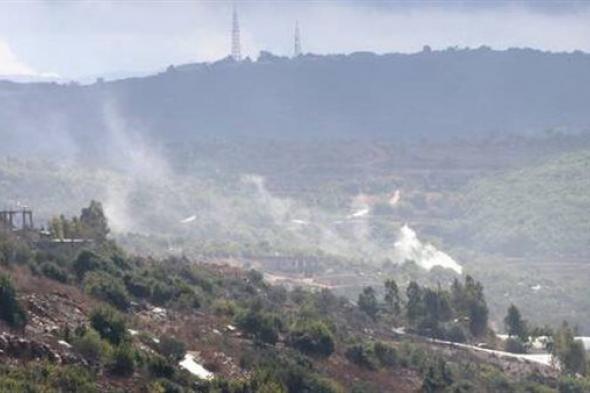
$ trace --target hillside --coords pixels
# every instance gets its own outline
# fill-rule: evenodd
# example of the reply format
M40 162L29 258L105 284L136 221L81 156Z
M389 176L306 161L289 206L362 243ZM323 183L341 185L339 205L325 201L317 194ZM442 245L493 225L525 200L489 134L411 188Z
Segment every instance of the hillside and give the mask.
M568 364L563 375L552 365L504 352L489 352L473 344L484 342L487 348L509 348L488 327L486 301L481 284L468 276L449 287L425 287L411 281L406 291L389 278L380 288L365 287L356 304L327 290L313 291L269 285L259 272L182 258L142 258L124 253L113 241L105 237L109 230L100 204L93 201L74 221L64 221L72 235L92 241L82 248L60 242L52 233L48 239L35 230L0 232L0 354L0 391L15 393L41 391L50 393L141 392L258 393L317 393L436 392L451 391L493 393L506 390L516 392L561 392L588 387L588 379L567 377L566 373L586 372L582 347L582 363ZM556 338L557 357L570 352L568 341L557 341L573 331L566 326L548 333Z
M474 181L465 189L464 198L465 234L471 234L469 239L481 249L510 255L537 254L558 256L563 254L571 256L586 256L590 242L590 230L587 213L590 209L590 151L584 151L568 154L530 166Z
M447 139L451 136L468 136L511 133L537 134L550 130L572 132L589 131L590 119L586 104L590 99L590 56L582 53L547 53L525 49L498 51L482 48L473 50L424 51L419 53L377 55L369 53L325 56L308 55L295 59L280 58L264 52L257 61L234 62L228 59L210 64L196 64L173 67L158 75L85 85L31 84L0 83L0 129L3 135L2 149L26 151L108 153L110 139L117 136L117 127L125 127L142 136L167 141L185 141L207 135L223 138L231 135L270 136L282 138L329 137L357 138L378 137ZM27 142L41 135L54 141L50 146L32 146Z

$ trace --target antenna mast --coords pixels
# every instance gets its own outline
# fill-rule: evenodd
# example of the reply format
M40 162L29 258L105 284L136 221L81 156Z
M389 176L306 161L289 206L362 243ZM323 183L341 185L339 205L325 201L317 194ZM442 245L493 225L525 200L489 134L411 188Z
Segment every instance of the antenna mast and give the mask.
M240 31L237 10L234 4L233 10L232 33L232 37L231 54L232 58L236 61L240 61L241 59Z
M295 25L294 40L294 57L298 57L301 56L302 52L301 47L301 40L299 26L298 22L297 20Z

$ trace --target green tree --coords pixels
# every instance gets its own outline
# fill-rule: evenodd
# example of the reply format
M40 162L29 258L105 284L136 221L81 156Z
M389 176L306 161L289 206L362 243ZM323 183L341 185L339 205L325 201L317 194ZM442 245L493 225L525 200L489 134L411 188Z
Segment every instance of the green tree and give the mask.
M88 329L81 338L80 336L74 340L73 345L74 349L85 359L92 364L97 365L109 350L108 344L101 340L100 334L93 329Z
M449 321L453 315L451 305L447 293L439 289L435 291L426 287L423 295L424 313L424 317L420 324L420 328L428 330L430 334L437 336L441 334L440 329L440 324Z
M95 297L109 303L114 306L123 311L128 310L131 304L127 290L121 279L109 275L103 272L91 272L86 275L83 284L85 291Z
M469 326L471 334L475 336L481 336L486 332L489 312L483 292L483 287L481 283L475 280L468 274L465 279L464 292L464 305L466 314L469 319Z
M174 337L170 336L162 336L160 340L158 347L160 354L172 361L177 361L181 359L185 356L186 350L186 346L184 342L179 340Z
M102 307L94 310L91 314L90 318L91 326L99 333L101 337L107 340L114 345L118 345L127 340L128 334L124 317L110 307Z
M511 304L507 311L507 315L504 319L504 324L507 332L509 336L517 337L524 341L528 339L528 330L526 325L526 321L522 319L520 312L517 307L513 304Z
M236 323L238 327L254 337L257 340L274 345L278 339L278 332L280 325L280 319L274 315L264 312L251 309L240 314L236 319Z
M395 348L388 345L379 341L374 344L373 349L375 356L381 365L385 367L393 367L397 365L399 361L399 357Z
M469 326L471 334L475 336L481 336L486 333L487 328L488 316L489 312L485 300L473 300L469 306Z
M453 385L453 380L451 372L445 361L441 358L437 358L436 360L429 365L424 376L423 387L424 392L428 393L432 393L441 392L447 387Z
M81 280L83 279L86 273L97 270L105 270L106 266L106 262L100 256L93 252L89 250L82 250L78 255L72 264L72 268L78 279Z
M54 239L64 239L64 234L62 222L59 217L56 217L52 218L49 224L49 228L52 235Z
M0 275L0 318L5 321L11 326L17 328L24 328L27 322L27 317L25 311L17 300L16 291L9 277L5 275Z
M101 203L93 200L87 208L82 209L80 219L80 224L84 234L100 243L105 241L109 232L108 221L106 217Z
M375 291L372 287L368 286L363 289L363 290L359 295L358 300L358 304L359 308L367 314L374 320L376 319L379 308L376 296Z
M132 375L135 369L135 358L133 350L129 344L123 343L116 348L113 352L112 357L110 364L110 370L115 374L121 376L128 376Z
M399 289L396 282L392 279L387 279L384 284L385 290L384 300L389 310L394 316L399 316L401 309L400 302Z
M559 361L562 370L567 374L573 375L578 374L585 374L587 365L586 362L586 353L582 342L578 340L575 340L575 331L565 321L559 330L558 329L553 338L553 354Z
M323 322L316 321L310 322L303 322L290 331L288 341L291 346L306 354L324 357L330 356L333 352L335 347L333 335Z
M411 281L408 286L406 290L407 301L406 308L406 313L408 321L411 325L416 325L418 321L423 315L423 295L422 290L418 284L414 281Z

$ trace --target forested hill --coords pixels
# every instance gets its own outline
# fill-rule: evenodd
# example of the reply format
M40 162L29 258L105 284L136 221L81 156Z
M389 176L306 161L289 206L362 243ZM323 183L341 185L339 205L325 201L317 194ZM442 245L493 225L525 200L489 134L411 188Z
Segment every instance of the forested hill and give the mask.
M308 55L295 59L282 58L263 52L257 60L237 63L228 59L209 64L193 64L171 67L157 75L82 86L77 85L0 83L0 132L8 142L22 142L22 136L46 134L63 136L64 130L79 140L93 140L124 118L125 126L138 132L178 139L206 134L220 136L239 134L245 135L345 137L380 136L432 137L502 133L538 133L551 129L563 131L588 131L590 127L590 55L579 52L568 54L548 53L526 49L499 51L481 48L470 50L423 51L419 53L377 55L370 53L322 56Z

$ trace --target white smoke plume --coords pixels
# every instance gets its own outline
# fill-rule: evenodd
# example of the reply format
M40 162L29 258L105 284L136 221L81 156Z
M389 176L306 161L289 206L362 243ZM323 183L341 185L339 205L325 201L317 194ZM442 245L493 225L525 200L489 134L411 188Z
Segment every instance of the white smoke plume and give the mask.
M405 224L400 230L398 238L394 245L394 252L398 260L403 261L411 260L423 268L429 270L436 266L454 270L457 274L462 274L462 267L452 258L429 243L423 244L418 238L415 231Z

